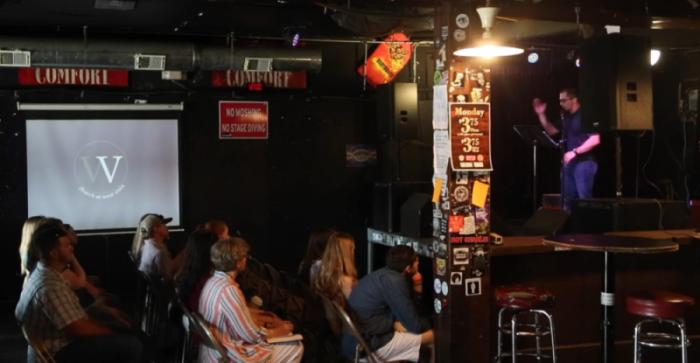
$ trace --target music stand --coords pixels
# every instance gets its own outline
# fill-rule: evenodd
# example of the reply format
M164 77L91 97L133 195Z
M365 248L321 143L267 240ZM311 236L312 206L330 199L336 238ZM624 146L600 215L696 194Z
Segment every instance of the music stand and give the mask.
M541 146L553 148L558 148L559 144L548 135L540 125L516 125L512 127L520 137L525 140L528 145L533 147L533 213L537 210L537 147ZM563 202L563 194L561 199Z

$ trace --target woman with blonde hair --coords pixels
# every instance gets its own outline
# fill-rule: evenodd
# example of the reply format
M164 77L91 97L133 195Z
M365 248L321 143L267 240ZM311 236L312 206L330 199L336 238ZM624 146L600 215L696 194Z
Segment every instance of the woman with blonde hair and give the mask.
M24 277L29 275L28 263L29 261L29 254L31 250L30 246L31 238L34 232L38 227L39 221L45 217L43 216L32 216L26 220L23 226L22 233L21 241L20 245L19 250L21 265L21 273Z
M354 254L355 248L354 238L350 235L346 233L335 233L330 239L322 258L320 271L316 277L315 286L316 291L332 301L334 301L345 307L349 296L357 282L357 273Z

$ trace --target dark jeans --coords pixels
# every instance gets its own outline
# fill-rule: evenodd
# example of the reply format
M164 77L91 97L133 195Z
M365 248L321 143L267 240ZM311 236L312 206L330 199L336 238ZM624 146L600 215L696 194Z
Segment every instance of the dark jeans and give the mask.
M56 363L94 363L98 362L105 363L142 363L142 358L143 346L139 340L134 336L123 334L112 334L103 336L93 337L77 340L61 349L54 357Z
M563 167L563 201L565 210L571 210L574 198L593 198L593 188L596 172L597 174L598 165L596 161L592 159L584 160L578 160L574 159Z

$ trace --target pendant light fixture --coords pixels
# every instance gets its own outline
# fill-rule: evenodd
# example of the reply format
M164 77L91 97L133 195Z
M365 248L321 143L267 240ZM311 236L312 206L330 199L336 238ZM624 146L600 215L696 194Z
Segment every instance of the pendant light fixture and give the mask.
M525 51L523 49L505 45L495 41L492 37L491 33L491 29L493 25L500 8L496 7L481 7L476 9L481 20L482 26L485 30L482 38L474 42L469 47L460 48L453 53L458 56L489 58L521 54Z

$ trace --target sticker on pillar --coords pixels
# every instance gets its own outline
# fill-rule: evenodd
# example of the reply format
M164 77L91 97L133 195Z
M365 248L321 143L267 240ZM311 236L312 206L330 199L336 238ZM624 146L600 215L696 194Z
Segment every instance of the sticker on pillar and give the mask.
M451 278L450 276L451 285L461 285L462 283L462 272L451 272Z
M470 254L470 248L468 247L459 247L453 249L453 264L456 265L467 265L469 264Z
M463 221L463 227L461 231L460 230L460 234L467 235L471 235L476 233L476 229L475 220L474 216L470 215L471 216L464 216Z
M443 40L447 40L449 33L448 26L443 26L441 29L441 35Z
M434 74L434 84L436 85L440 85L442 78L441 72L440 70L436 70Z
M456 97L456 101L462 103L468 102L467 101L467 99L465 95L457 95Z
M434 281L434 287L435 293L439 295L441 291L441 287L442 285L440 280L436 278Z
M440 205L441 209L445 211L449 211L450 209L450 205L449 201L445 201L447 202L444 202Z
M447 70L443 70L441 74L441 78L440 85L448 85L449 83L449 71Z
M456 24L458 27L463 29L468 27L470 22L467 14L459 14L456 19Z
M454 72L452 81L451 86L457 88L464 88L465 84L465 74L462 72Z
M465 41L466 39L466 32L462 29L456 29L454 32L454 40L459 43Z
M488 256L489 252L484 248L482 247L473 247L472 255L473 261L473 266L476 268L484 268L489 265L488 264Z
M439 315L442 309L442 304L440 300L439 299L435 299L434 304L434 308L436 313Z
M437 275L444 276L446 272L446 260L442 258L436 258L436 271Z
M473 277L479 277L483 276L484 272L483 270L479 269L474 269L470 271L470 276Z
M469 183L469 172L463 171L460 171L456 172L455 184L460 185L468 185Z
M446 256L447 254L447 245L444 243L440 243L439 246L439 250L438 250L440 255L442 256Z
M443 214L439 209L434 209L433 212L433 217L436 218L442 218Z
M449 232L452 233L460 233L461 229L462 231L464 227L464 216L459 215L457 216L449 216Z
M481 278L470 278L472 279L467 279L465 280L465 284L466 296L474 296L481 295L481 288L482 290L481 282Z
M441 218L440 220L440 224L439 235L446 235L448 232L448 219L446 218Z
M442 293L444 296L448 296L448 286L447 282L442 282Z
M457 203L458 202L463 202L470 198L469 188L468 190L467 186L461 185L454 189L454 197Z
M434 240L432 246L432 250L435 254L436 253L439 251L439 242L436 240Z

